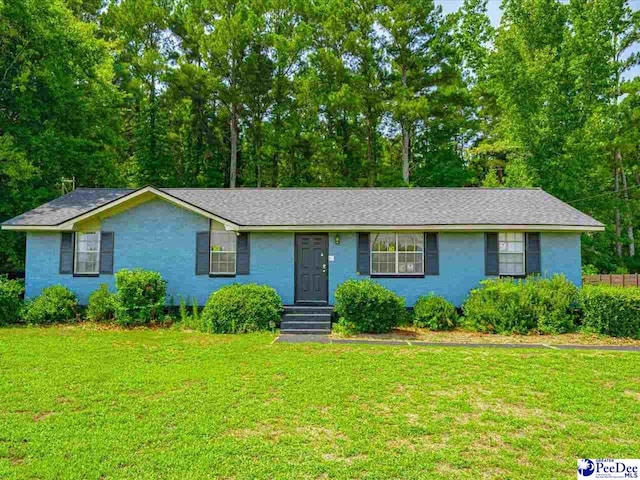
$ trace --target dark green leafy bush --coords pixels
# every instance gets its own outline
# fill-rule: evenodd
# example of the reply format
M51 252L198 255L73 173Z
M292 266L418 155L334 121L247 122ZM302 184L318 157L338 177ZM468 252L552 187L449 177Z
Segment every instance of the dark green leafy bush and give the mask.
M24 291L24 282L20 280L9 280L4 276L0 276L0 326L12 323L16 323L18 321L22 304L21 296Z
M121 325L127 326L148 324L153 321L161 319L166 301L166 282L159 273L147 270L139 269L130 270L122 269L116 273L116 321Z
M573 331L576 327L577 309L579 298L579 289L562 275L555 275L548 279L543 279L536 277L527 281L529 288L533 287L535 292L533 296L535 300L534 307L538 321L537 330L544 334L558 334Z
M335 303L334 310L343 329L352 333L382 333L387 332L405 320L406 316L405 302L403 298L372 280L348 280L338 286L335 293Z
M206 330L216 333L243 333L273 329L280 322L283 310L282 299L273 288L267 285L247 284L232 284L221 288L211 294L200 316L200 321Z
M115 318L116 306L116 301L115 294L109 292L107 284L101 284L97 290L96 290L89 296L86 314L88 319L99 322L106 321L110 321Z
M580 293L580 300L583 316L583 327L588 330L616 337L623 337L640 338L640 288L626 288L603 285L584 285Z
M563 333L575 329L575 308L578 298L578 289L562 275L555 275L550 279L531 277L525 280L516 280L509 278L494 279L481 282L481 287L473 290L463 306L465 325L469 328L483 332L509 334L514 333L525 334L535 331L542 333Z
M62 285L54 285L44 289L41 294L32 301L26 304L26 310L23 317L26 322L33 324L45 324L59 322L68 322L73 321L77 318L78 305L78 301L75 294Z
M459 318L455 306L444 298L431 293L419 298L414 307L413 314L413 322L416 327L427 328L431 330L450 330L456 327Z

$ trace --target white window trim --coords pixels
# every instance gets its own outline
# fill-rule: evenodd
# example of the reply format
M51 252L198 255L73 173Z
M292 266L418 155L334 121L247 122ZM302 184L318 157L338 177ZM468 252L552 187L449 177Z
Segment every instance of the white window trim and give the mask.
M74 275L99 275L100 269L100 264L101 230L92 230L90 231L79 231L75 233L74 238ZM97 253L96 271L88 272L78 272L78 253ZM80 251L78 246L80 234L88 234L90 233L95 233L98 237L97 241L98 247L96 251Z
M408 231L406 232L388 232L370 232L370 276L383 276L414 277L418 276L420 277L425 276L425 251L424 236L423 232ZM406 235L409 234L423 234L423 248L422 252L401 252L404 253L413 253L422 255L422 266L423 264L422 272L412 272L400 273L398 272L399 266L399 258L398 235ZM374 273L373 268L373 253L382 254L387 254L392 253L387 251L375 251L371 249L373 242L373 235L378 233L388 234L393 233L395 236L395 246L396 244L395 255L395 272L387 273Z
M527 239L526 232L500 231L502 232L498 232L498 275L502 277L526 277L526 245ZM520 254L522 257L522 261L523 273L519 274L511 273L504 273L500 271L500 256L504 254L514 255L519 253L517 252L500 252L500 233L508 234L509 233L516 233L522 235L522 251Z
M222 276L232 276L236 275L237 267L237 236L235 232L226 230L214 230L210 229L209 236L209 275ZM212 271L212 261L214 253L234 253L236 261L233 262L233 272L216 272ZM232 250L223 250L216 252L213 251L211 247L211 238L214 233L218 233L233 234L234 238L234 242L235 248Z

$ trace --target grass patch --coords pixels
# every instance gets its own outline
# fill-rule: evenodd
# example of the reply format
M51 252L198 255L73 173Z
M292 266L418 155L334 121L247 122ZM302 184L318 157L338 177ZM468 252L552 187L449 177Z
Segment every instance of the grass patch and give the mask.
M576 457L634 458L640 449L640 362L637 353L588 351L451 349L354 345L274 344L272 334L225 336L170 330L102 330L74 327L0 329L0 478L9 478L350 478L542 478L575 477Z

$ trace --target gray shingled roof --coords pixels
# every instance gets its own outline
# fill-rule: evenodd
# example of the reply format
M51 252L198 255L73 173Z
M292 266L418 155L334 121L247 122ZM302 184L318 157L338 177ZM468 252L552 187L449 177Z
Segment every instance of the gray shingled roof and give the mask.
M467 225L554 225L598 227L602 224L540 189L428 188L361 188L225 189L182 189L166 188L161 190L193 205L241 226L324 225ZM132 192L128 189L80 189L3 223L9 225L55 226Z
M99 189L79 188L70 193L57 198L34 209L22 214L2 223L4 225L54 226L62 223L103 205L134 191L133 189Z

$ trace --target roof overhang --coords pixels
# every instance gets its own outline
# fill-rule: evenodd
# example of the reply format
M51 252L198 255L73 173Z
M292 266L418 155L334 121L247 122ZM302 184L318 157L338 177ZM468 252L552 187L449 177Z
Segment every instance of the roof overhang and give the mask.
M2 225L2 230L29 231L73 231L76 224L107 214L111 210L123 206L143 196L150 194L175 205L221 223L228 230L238 231L238 225L192 204L163 191L151 186L146 186L75 217L57 225Z
M237 230L242 232L261 231L327 232L348 231L451 231L455 232L482 231L530 231L535 232L544 231L567 232L597 232L606 230L604 226L551 225L536 225L528 224L524 225L510 224L453 224L439 225L435 224L423 225L361 225L353 224L351 225L285 225L263 226L239 226Z
M490 231L527 231L538 232L542 231L557 232L598 232L606 230L604 226L543 225L501 225L497 224L485 225L480 224L464 225L292 225L270 226L239 226L228 222L226 224L214 215L208 214L206 216L224 224L226 230L242 232L262 231L267 232L280 232L284 231L297 232L332 232L355 231L443 231L460 232L479 231L483 232ZM2 225L2 230L27 231L72 231L74 223L67 222L57 226L28 226ZM74 222L88 219L88 217Z

